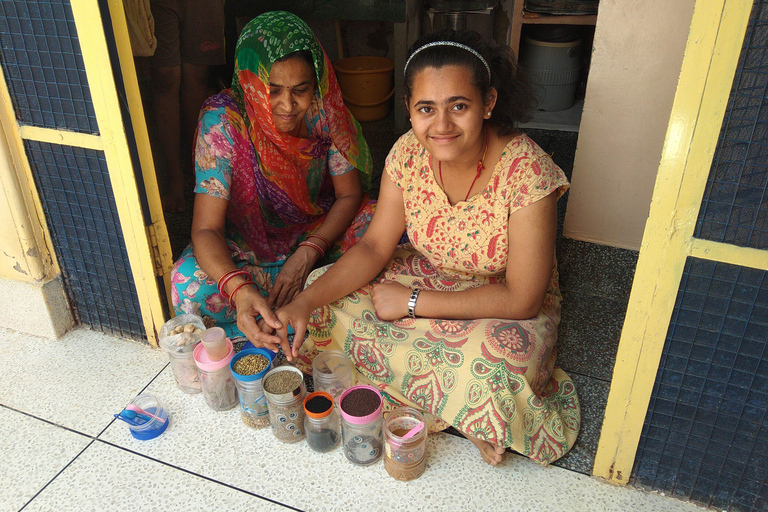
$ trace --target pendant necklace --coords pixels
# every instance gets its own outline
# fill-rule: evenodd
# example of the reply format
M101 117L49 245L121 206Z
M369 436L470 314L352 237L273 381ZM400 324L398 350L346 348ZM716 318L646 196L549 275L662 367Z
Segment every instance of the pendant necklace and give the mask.
M482 158L478 163L477 168L476 175L471 184L463 201L467 201L472 188L476 182L484 168L484 162L488 147L489 141L488 130L485 126L485 146ZM442 174L441 161L438 161L438 168L441 188L442 187L445 192L445 189Z

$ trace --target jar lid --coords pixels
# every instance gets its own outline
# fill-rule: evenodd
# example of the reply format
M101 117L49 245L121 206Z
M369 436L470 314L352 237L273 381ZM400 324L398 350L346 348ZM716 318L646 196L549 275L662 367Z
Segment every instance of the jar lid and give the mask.
M233 356L229 364L234 378L242 382L252 382L263 378L266 373L271 369L272 363L276 355L275 353L265 348L250 348L242 350ZM266 357L268 361L267 365L263 370L256 374L244 375L237 373L234 368L237 361L247 355L260 355Z
M313 419L321 419L330 415L333 411L333 398L329 393L322 391L316 391L307 396L304 401L304 408L306 415ZM313 405L319 405L324 407L312 407L313 410L307 407L308 402L316 398L320 399L316 401ZM327 403L322 400L322 397L326 399Z
M224 338L228 348L228 353L223 359L216 361L211 361L202 343L199 343L195 348L193 352L193 357L198 368L205 371L216 371L228 365L234 354L232 342L229 338Z
M349 388L342 394L339 400L339 410L343 419L349 423L354 424L364 424L372 422L382 415L383 402L381 394L377 388L367 385L358 385ZM364 416L355 416L344 410L344 401L350 394L360 390L370 390L375 393L378 399L378 404L376 409L371 413Z

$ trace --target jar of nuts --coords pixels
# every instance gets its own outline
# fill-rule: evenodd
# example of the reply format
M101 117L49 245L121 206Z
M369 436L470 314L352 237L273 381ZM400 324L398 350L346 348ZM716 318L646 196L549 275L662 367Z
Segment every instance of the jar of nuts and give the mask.
M193 351L201 339L202 332L206 329L202 319L198 315L184 314L171 319L162 326L159 336L159 345L169 356L171 369L177 385L181 391L190 394L201 393L201 387L196 366L193 357Z

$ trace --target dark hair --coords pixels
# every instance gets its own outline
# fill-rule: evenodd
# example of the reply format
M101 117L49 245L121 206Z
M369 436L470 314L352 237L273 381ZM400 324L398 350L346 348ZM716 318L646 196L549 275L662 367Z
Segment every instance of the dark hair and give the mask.
M404 77L404 100L407 106L411 98L413 78L418 72L428 67L440 68L445 66L458 65L465 66L471 70L474 78L474 83L485 101L492 87L497 90L497 100L489 122L498 127L500 135L506 135L514 132L518 124L529 120L535 101L527 76L520 70L510 48L485 39L476 32L466 31L444 30L422 36L408 51L409 56L426 44L438 41L451 41L465 45L475 50L484 58L491 70L490 79L486 67L478 57L465 49L448 45L438 45L420 51L408 62Z

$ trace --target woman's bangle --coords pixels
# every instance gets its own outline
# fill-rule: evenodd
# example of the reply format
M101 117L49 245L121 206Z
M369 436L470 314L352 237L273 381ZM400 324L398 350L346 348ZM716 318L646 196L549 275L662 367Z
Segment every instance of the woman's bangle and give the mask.
M235 287L230 295L229 300L229 304L236 309L236 305L234 302L234 297L237 291L241 288L248 285L252 285L256 286L256 285L253 281L249 280L248 281L241 283Z
M416 302L418 297L421 290L419 289L413 289L408 302L408 314L409 318L416 318L415 311Z
M230 294L227 294L224 290L225 286L229 280L236 276L241 275L247 279L247 281L252 281L252 278L250 274L247 270L239 269L234 270L230 271L221 276L217 282L217 287L220 292L226 297L224 298L229 298Z
M316 238L323 242L327 246L326 250L330 250L331 247L331 243L325 238L317 234L311 234L307 236L307 240L311 238Z
M325 255L325 251L322 248L322 247L315 243L307 240L300 242L299 247L310 247L315 250L320 254L320 258L321 258Z

